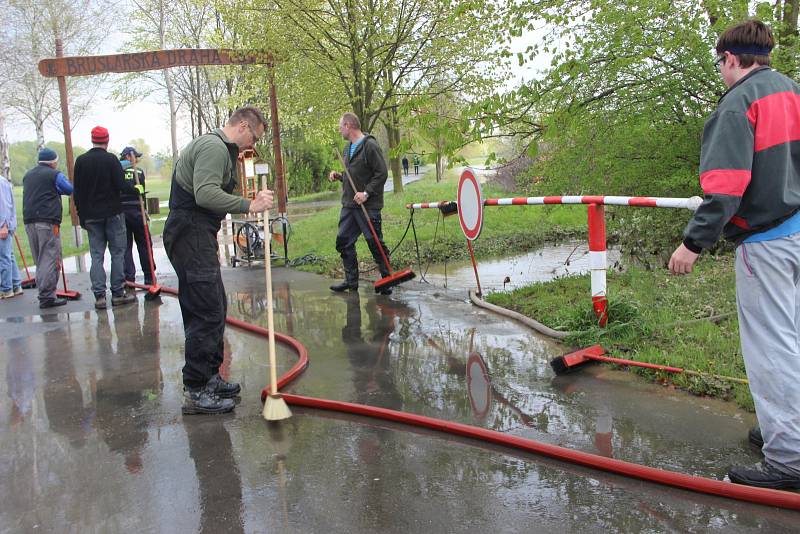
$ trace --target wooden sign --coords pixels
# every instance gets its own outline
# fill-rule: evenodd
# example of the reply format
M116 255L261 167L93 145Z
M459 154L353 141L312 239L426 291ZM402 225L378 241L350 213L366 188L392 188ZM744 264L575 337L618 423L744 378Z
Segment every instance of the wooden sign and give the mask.
M119 73L138 72L180 66L220 65L264 63L271 64L271 55L222 49L188 49L160 50L156 51L95 56L86 56L47 58L39 61L38 68L41 75L47 77L74 76L86 76L112 72Z

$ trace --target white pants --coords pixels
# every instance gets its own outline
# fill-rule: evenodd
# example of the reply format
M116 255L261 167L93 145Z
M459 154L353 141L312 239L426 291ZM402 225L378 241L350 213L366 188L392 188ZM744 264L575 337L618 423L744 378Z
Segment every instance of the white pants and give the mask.
M800 232L789 237L768 241L742 244L736 248L736 290L741 343L748 379L764 441L762 451L768 464L791 475L800 476Z

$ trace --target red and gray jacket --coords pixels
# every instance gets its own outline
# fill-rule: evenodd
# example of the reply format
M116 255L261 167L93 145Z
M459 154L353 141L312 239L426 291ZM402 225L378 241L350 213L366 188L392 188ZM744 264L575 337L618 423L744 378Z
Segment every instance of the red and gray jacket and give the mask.
M780 224L800 209L800 85L766 66L753 71L734 84L721 98L718 107L705 124L701 148L700 181L705 197L684 232L684 246L696 253L712 246L723 232L726 239L739 243L751 235L762 232Z

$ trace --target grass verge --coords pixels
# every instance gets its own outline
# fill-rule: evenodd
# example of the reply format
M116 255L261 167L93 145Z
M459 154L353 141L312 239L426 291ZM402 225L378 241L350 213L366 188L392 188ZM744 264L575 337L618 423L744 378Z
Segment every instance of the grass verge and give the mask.
M524 314L554 328L577 332L565 340L568 345L581 346L599 343L617 357L685 368L711 374L746 378L744 363L740 351L734 287L734 259L730 255L702 257L691 275L683 277L672 276L664 269L649 270L633 267L624 272L608 273L609 322L606 328L598 327L591 306L589 276L566 277L543 283L539 283L508 293L495 293L488 296L488 301ZM736 401L739 406L752 411L753 403L748 387L708 376L695 376L665 373L630 367L629 370L670 387L678 387L699 395L708 395ZM723 315L721 320L708 320Z

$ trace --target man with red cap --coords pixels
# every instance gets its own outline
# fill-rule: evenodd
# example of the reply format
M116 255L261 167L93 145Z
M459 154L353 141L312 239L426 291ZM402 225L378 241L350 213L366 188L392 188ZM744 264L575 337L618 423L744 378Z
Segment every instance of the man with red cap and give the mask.
M81 226L88 232L91 260L90 276L96 309L103 309L107 308L106 295L106 274L103 266L106 248L110 251L111 259L110 283L112 295L112 305L128 304L136 300L134 295L125 293L124 266L124 258L127 240L125 221L120 197L122 192L137 195L142 193L143 188L134 186L125 181L122 167L115 155L108 152L109 134L107 129L97 125L91 132L93 148L75 160L74 198Z

